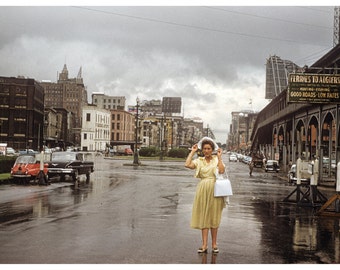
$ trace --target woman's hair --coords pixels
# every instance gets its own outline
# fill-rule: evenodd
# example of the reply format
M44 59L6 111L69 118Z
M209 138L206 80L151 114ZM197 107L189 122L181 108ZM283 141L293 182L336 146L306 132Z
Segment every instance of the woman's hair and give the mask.
M205 144L209 144L212 148L213 152L215 149L215 145L213 141L209 140L203 140L202 143L202 150Z

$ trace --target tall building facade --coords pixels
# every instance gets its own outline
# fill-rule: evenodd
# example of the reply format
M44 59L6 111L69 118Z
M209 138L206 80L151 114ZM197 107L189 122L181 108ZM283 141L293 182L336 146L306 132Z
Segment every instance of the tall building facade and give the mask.
M45 107L50 108L63 108L72 113L73 115L73 119L71 125L71 142L77 146L81 145L81 135L80 135L82 123L82 107L87 105L88 101L87 96L87 91L83 83L82 72L81 67L76 78L69 78L68 71L66 64L65 64L62 71L59 75L57 83L42 81L41 84L43 86L45 94Z
M267 59L266 68L266 84L265 99L272 99L288 87L288 74L297 71L301 68L289 60L282 60L279 56L273 55L275 56L271 56Z
M110 110L125 110L125 106L126 100L125 96L110 96L100 92L94 92L92 95L92 104L97 105L98 108Z
M44 101L44 89L38 82L33 79L26 78L0 77L0 142L5 143L10 147L17 149L26 149L31 148L35 150L41 150L43 143Z
M73 121L73 114L65 109L63 108L49 108L45 108L44 121L44 143L47 147L52 148L58 147L61 149L66 149L66 147L72 145L70 142L72 141L72 132L71 124Z
M93 105L88 105L83 107L83 121L81 135L81 149L85 151L103 151L107 150L107 149L110 144L110 126L111 118L110 111L104 109L100 109Z
M245 153L249 151L251 146L251 142L250 138L253 131L254 125L258 115L258 113L248 110L244 110L242 111L234 111L231 113L232 117L232 122L230 126L230 131L228 137L228 150Z
M141 106L140 107L141 111L144 116L153 116L162 114L162 101L160 100L145 100L141 102ZM135 110L135 106L131 106L129 109L129 111L131 111Z
M135 138L135 117L132 113L122 110L111 110L111 142L114 144L118 144L121 142L134 142Z

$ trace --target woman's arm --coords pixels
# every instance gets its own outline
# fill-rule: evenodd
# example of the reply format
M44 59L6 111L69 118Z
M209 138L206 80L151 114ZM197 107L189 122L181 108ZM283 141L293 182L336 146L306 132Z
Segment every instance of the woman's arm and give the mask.
M193 145L195 146L192 146L191 152L189 154L185 162L185 166L186 168L195 169L196 167L192 160L193 157L198 148L197 144Z
M220 147L217 151L218 163L218 170L219 174L223 174L225 171L225 166L222 160L222 150Z

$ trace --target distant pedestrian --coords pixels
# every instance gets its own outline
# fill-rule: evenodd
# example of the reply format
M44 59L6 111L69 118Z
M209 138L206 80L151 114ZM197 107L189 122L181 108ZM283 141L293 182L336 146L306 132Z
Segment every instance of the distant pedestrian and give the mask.
M212 139L208 137L204 137L198 144L193 145L185 163L185 168L196 169L195 176L196 178L200 178L196 188L196 193L193 205L192 213L191 226L192 228L201 230L202 238L202 246L198 249L198 253L208 253L208 240L209 230L211 231L212 245L212 253L218 253L219 251L217 244L217 234L221 219L222 211L225 206L224 197L214 197L214 187L216 179L216 171L222 175L225 171L225 166L222 160L222 151ZM199 157L193 160L193 157L198 150L201 149L204 155L203 157ZM217 155L213 155L214 150L217 150Z
M252 174L254 166L254 162L251 160L249 163L249 175L252 176Z

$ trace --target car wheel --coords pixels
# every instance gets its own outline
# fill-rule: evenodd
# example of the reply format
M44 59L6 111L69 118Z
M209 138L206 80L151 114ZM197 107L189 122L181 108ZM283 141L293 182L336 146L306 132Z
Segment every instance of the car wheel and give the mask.
M292 183L293 174L291 172L288 177L288 183Z
M73 181L76 182L79 174L78 171L79 170L75 170L74 174L72 176Z
M45 174L45 180L47 184L50 184L49 179L49 178L48 174Z
M89 182L90 180L90 172L87 172L86 175L86 182Z

